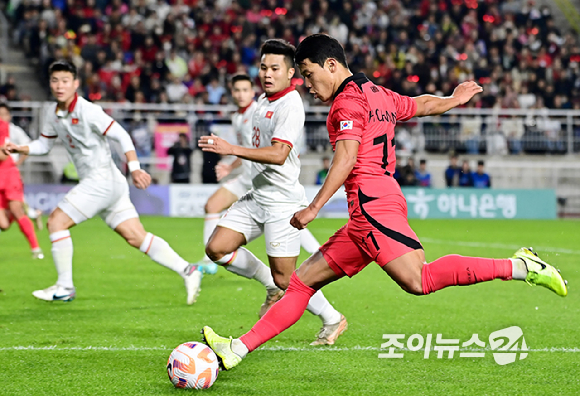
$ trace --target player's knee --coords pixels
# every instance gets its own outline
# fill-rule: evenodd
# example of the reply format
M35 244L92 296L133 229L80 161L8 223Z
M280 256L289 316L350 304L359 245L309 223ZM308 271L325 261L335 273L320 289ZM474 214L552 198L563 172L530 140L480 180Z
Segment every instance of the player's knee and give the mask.
M205 205L204 209L206 214L212 214L219 213L221 212L221 208L219 208L219 204L210 199L207 202Z
M19 201L18 203L12 204L10 204L10 211L16 220L18 220L24 216L25 216L25 214L21 203Z
M285 291L288 287L290 281L289 277L279 273L274 273L273 275L273 279L276 286L281 289Z
M404 290L410 294L417 295L417 296L424 295L423 291L422 282L420 276L418 279L414 277L413 278L407 279L404 281L399 283L400 287Z
M216 261L222 258L222 257L229 252L227 252L221 251L224 250L219 248L218 244L210 240L208 244L206 245L205 252L209 259L215 262Z

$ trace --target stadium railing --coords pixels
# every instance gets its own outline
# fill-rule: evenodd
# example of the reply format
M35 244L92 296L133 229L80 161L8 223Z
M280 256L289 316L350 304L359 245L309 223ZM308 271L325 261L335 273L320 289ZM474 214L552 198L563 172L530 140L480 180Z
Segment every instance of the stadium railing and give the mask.
M518 154L572 154L580 152L580 110L520 109L474 109L467 108L453 110L442 116L413 119L409 122L398 124L396 140L398 149L407 152L441 154L452 152L463 154L499 155ZM231 115L236 110L235 106L175 104L99 103L103 108L132 134L137 130L146 131L150 139L134 136L138 147L147 152L147 145L151 145L158 125L188 125L194 142L202 135L212 132L218 134L229 127ZM327 106L311 106L306 109L305 138L304 152L323 152L329 150L328 135L326 129ZM40 102L12 102L14 122L20 124L34 138L39 135L47 104Z

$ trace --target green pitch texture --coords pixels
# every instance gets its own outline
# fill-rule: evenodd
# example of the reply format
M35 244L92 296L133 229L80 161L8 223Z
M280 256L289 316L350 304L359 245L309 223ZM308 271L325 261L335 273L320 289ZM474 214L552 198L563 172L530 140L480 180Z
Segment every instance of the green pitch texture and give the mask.
M231 372L221 372L215 385L203 394L228 395L517 395L580 394L580 292L580 221L441 221L414 221L410 223L424 243L428 261L450 253L497 258L509 257L519 246L533 246L545 260L559 267L570 285L568 298L560 298L548 290L516 282L495 281L468 287L449 288L421 298L406 294L374 263L353 279L343 279L323 289L327 297L349 320L349 328L334 347L310 347L321 322L307 313L296 325L255 352ZM50 303L33 299L31 291L52 285L56 278L46 229L37 236L47 256L43 261L32 261L25 240L16 226L0 234L0 370L0 395L183 395L197 392L174 389L168 380L165 367L170 351L180 343L199 340L202 325L211 325L219 334L238 336L251 329L266 293L257 282L237 277L220 268L218 274L204 277L202 292L195 306L187 306L183 282L178 275L150 261L96 219L72 229L74 256L74 277L78 298L70 303ZM487 346L489 333L514 325L522 327L530 352L527 358L505 366L496 365L489 350L483 358L438 359L436 351L426 360L421 352L404 352L404 359L378 359L383 334L443 334L443 338L457 338L464 342L477 332ZM183 258L196 262L202 255L202 220L146 217L142 219L147 230L166 239ZM309 227L322 243L345 221L321 219ZM248 246L259 258L267 261L262 238ZM302 253L300 262L308 256Z

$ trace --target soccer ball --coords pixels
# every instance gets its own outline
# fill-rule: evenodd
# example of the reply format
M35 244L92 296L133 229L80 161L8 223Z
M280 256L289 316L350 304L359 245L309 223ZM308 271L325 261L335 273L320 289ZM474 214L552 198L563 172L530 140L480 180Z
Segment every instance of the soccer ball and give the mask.
M217 357L211 349L202 343L196 342L188 342L182 344L175 348L169 357L167 365L167 370L169 378L176 388L197 389L204 389L208 388L214 383L217 378L219 370Z

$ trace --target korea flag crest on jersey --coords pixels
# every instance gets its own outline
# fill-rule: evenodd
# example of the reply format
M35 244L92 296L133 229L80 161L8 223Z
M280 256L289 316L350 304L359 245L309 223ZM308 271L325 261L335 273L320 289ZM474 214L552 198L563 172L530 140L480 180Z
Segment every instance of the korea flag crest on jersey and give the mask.
M340 121L340 131L348 130L352 130L353 128L353 121Z

